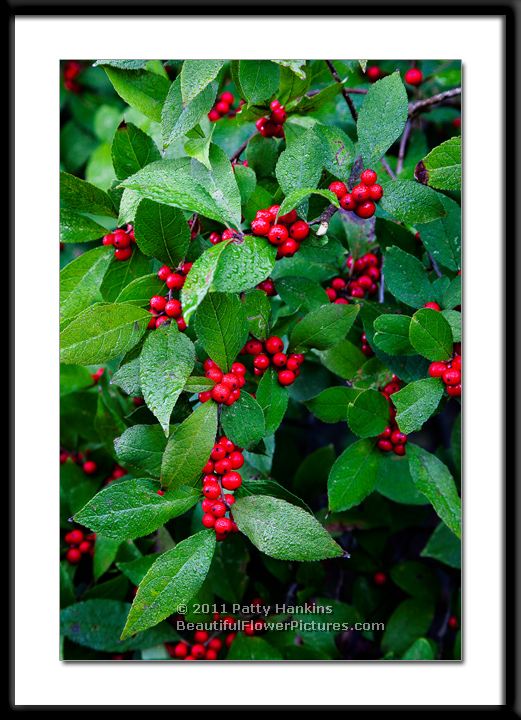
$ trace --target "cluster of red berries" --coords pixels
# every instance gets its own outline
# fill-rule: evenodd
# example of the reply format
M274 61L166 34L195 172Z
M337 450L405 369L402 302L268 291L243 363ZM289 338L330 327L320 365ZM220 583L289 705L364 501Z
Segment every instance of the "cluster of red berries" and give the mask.
M94 552L94 544L96 537L94 533L86 535L79 529L74 529L66 534L64 538L65 543L69 546L65 556L67 561L71 564L74 565L79 563L82 556L87 554L92 556Z
M380 269L380 258L374 253L368 252L355 260L351 255L347 257L346 264L349 270L349 278L337 277L333 278L325 289L331 303L348 304L350 299L360 299L366 297L366 294L370 296L377 294L381 272Z
M423 75L422 71L418 68L411 68L405 72L404 77L406 83L413 86L419 86L423 81Z
M104 236L102 242L106 246L114 246L115 249L114 254L115 260L122 261L129 259L133 253L132 244L136 242L134 232L133 226L128 223L125 229L120 228Z
M258 210L254 219L251 223L251 229L254 235L266 237L271 244L277 246L277 258L290 257L294 255L300 248L300 243L308 237L310 229L308 223L298 219L297 211L293 210L282 216L277 217L280 207L279 205L272 205L271 207Z
M213 107L208 114L208 117L211 122L215 122L225 116L235 117L236 113L232 106L235 100L234 96L230 91L225 91L219 95ZM245 103L241 100L240 105Z
M112 470L110 475L104 480L104 485L108 485L112 483L112 482L125 476L127 472L124 468L117 464L115 464Z
M209 236L209 240L212 245L218 244L224 241L230 240L234 238L236 234L233 230L226 228L222 233L222 234L215 231L211 232Z
M407 436L399 430L395 420L396 415L396 411L390 399L392 395L400 390L400 382L397 376L393 375L391 381L384 386L385 387L379 391L389 402L390 424L378 437L377 447L384 452L388 452L393 451L396 455L403 456L407 452L405 447L407 440Z
M64 85L67 90L74 93L80 93L82 89L80 84L77 81L77 77L81 72L82 68L81 64L77 61L68 61L65 66L64 71Z
M229 373L224 373L214 361L209 358L204 361L203 366L206 377L215 383L214 387L210 390L200 392L198 396L202 403L209 401L211 399L218 403L223 403L228 406L231 405L239 399L241 394L240 388L244 386L245 382L246 367L240 362L233 363Z
M222 639L216 636L212 636L205 630L195 630L193 637L193 643L189 643L185 641L181 641L176 644L165 643L165 646L171 658L182 660L217 660L220 652L224 644ZM227 646L231 645L231 641ZM235 636L233 635L232 642Z
M385 74L379 66L374 65L366 68L365 74L368 80L373 83L377 81L385 76Z
M259 118L256 122L256 127L260 134L265 137L271 137L284 138L284 131L283 126L287 118L287 114L280 101L275 99L270 104L271 113L269 117L265 117Z
M150 308L149 312L153 315L148 324L149 329L157 328L166 323L170 322L174 318L180 331L184 331L187 325L182 315L182 306L180 300L172 297L173 290L180 290L184 285L187 276L193 264L185 261L176 270L172 270L169 266L163 265L159 270L157 274L159 279L163 281L167 286L169 291L167 296L155 295L150 300Z
M445 385L445 389L448 395L452 397L461 397L462 366L461 353L461 347L458 342L455 346L453 358L447 362L437 361L430 363L428 372L431 377L440 377Z
M242 485L242 478L238 470L244 465L244 458L241 449L237 448L233 442L224 436L217 440L208 461L203 468L203 480L202 523L205 528L213 528L218 541L224 540L230 532L237 532L238 529L230 509L236 498L230 493L224 493L224 490L233 492Z
M354 211L360 218L367 219L373 216L376 210L376 203L380 200L383 195L383 189L381 185L376 183L377 177L377 173L371 169L364 169L361 174L361 182L357 185L349 192L347 187L342 181L335 181L330 184L328 189L336 195L343 210L350 211Z
M72 453L64 449L60 449L60 464L64 464L69 458L74 463L82 465L83 472L88 475L92 475L96 473L98 469L96 462L89 460L85 460L85 456L80 452L76 453Z
M250 339L241 351L241 354L248 354L253 356L254 375L261 376L272 364L276 369L279 383L284 386L292 385L300 373L300 367L304 361L304 355L299 353L287 354L283 352L284 348L284 342L280 337L272 336L263 342L257 339Z
M371 347L368 342L366 333L362 331L361 338L361 350L363 354L367 357L371 357L375 354L374 353Z
M271 278L267 278L267 279L258 284L256 288L265 292L269 297L274 296L277 294L274 282Z

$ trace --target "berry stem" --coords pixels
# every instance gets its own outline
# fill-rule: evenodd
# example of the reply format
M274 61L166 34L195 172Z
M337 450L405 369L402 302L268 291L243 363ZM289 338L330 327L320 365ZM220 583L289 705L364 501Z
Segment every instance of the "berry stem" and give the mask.
M342 85L342 81L335 67L331 60L324 60L331 74L335 81L342 86L341 91L344 98L347 104L353 119L356 123L358 118L358 114L348 91Z
M396 169L396 174L398 175L402 172L407 145L410 136L411 130L411 122L409 119L406 123L401 139L399 149L397 162Z
M461 95L461 87L457 87L443 92L422 100L419 100L409 105L409 118L430 109L434 105L440 104Z

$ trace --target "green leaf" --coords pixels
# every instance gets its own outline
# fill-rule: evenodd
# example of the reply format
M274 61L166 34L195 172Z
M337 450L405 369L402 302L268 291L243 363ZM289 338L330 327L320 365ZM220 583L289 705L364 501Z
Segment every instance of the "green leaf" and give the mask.
M150 163L160 159L160 153L153 139L135 125L131 123L126 123L119 126L114 136L111 149L113 166L118 179L123 180L137 172Z
M398 456L392 453L380 453L380 463L379 461L376 489L381 495L394 501L394 502L409 505L427 505L428 501L426 497L418 491L412 480L409 469L409 465L408 456Z
M60 320L63 321L71 319L94 302L102 300L100 286L111 260L112 254L109 248L101 246L88 251L76 258L62 269L60 273Z
M243 206L248 202L256 189L257 181L255 173L250 167L236 164L234 167L234 172L241 196L241 202Z
M155 122L161 122L161 111L170 87L170 81L163 76L144 70L130 70L104 65L104 69L118 95L129 105L142 113Z
M256 394L256 399L264 414L265 426L265 434L269 435L275 432L281 424L287 408L288 402L288 393L286 388L282 387L278 381L278 377L275 370L271 369L264 373L259 383Z
M121 601L109 599L91 599L67 607L60 613L60 623L61 633L70 640L82 646L91 648L101 652L122 653L141 648L153 647L159 643L174 640L176 636L175 631L168 625L164 623L151 630L125 641L121 641L120 637L130 605Z
M152 565L161 553L153 553L127 562L117 562L116 564L118 568L135 586L139 585L146 574Z
M147 258L135 247L130 258L124 262L114 261L111 263L104 278L101 288L103 299L108 302L114 302L119 296L122 291L134 280L151 273L151 261Z
M96 581L109 570L114 562L119 550L120 542L111 538L108 538L98 534L96 540L94 548L93 567L93 572L94 580Z
M434 260L444 267L454 271L461 268L461 239L462 235L461 218L461 208L455 201L444 196L439 196L446 213L445 216L421 226L420 233L423 244Z
M449 529L443 522L440 522L430 537L427 543L421 553L421 557L427 557L432 558L457 569L461 568L461 542Z
M386 250L384 257L384 272L386 288L392 293L397 300L415 308L421 307L432 299L432 289L424 267L417 258L395 246Z
M181 291L181 301L183 308L183 317L188 324L192 316L208 293L218 266L219 259L226 247L226 243L222 242L208 249L194 262Z
M178 330L177 325L172 323L166 327L159 328L148 336L144 343L140 358L140 383L146 404L160 423L167 437L169 433L170 417L173 409L195 364L195 347L189 338Z
M275 265L276 259L276 248L268 243L264 237L248 235L239 240L228 243L219 259L213 278L212 290L225 293L243 292L255 287L269 276Z
M168 491L162 496L157 494L158 482L147 479L133 479L113 484L103 489L75 515L75 521L108 538L120 541L142 537L151 533L173 518L181 515L195 505L200 497L199 491L194 488L178 488Z
M417 311L413 316L411 320L409 332L409 338L412 345L419 354L433 361L438 361L447 360L452 356L453 339L451 327L443 315L438 311L428 308L424 308Z
M446 215L446 211L442 201L443 195L428 187L409 180L395 180L384 184L384 194L380 202L382 208L397 220L408 224L423 223L428 223Z
M92 374L88 369L82 366L68 365L60 365L60 396L66 395L72 393L91 387L93 384Z
M179 77L171 84L162 109L161 118L163 146L166 147L183 137L191 130L198 125L202 118L207 116L213 105L216 97L217 88L215 84L208 85L190 100L183 100L181 86L183 78Z
M396 609L388 620L381 644L383 652L394 652L401 654L406 651L413 641L427 633L433 620L434 608L431 600L413 598L402 602Z
M241 487L235 493L236 498L252 495L260 495L274 497L288 502L301 508L310 513L312 512L308 505L300 498L285 487L281 485L274 480L268 477L256 477L252 478L244 478Z
M99 364L125 353L137 344L144 333L150 318L149 313L132 305L112 304L96 304L89 307L73 319L60 334L60 361L67 364Z
M419 181L430 186L441 190L456 191L461 190L461 136L457 135L442 143L429 152L429 154L421 161L416 169L415 174Z
M207 462L215 442L217 431L217 405L212 400L196 408L170 435L163 457L161 472L162 484L167 487L177 488L183 485L194 486L201 476L203 467Z
M409 660L413 661L424 660L434 660L435 658L432 642L425 638L418 638L406 651L402 656L402 660Z
M320 420L327 423L347 422L349 403L353 402L359 394L359 391L345 386L327 388L317 395L309 400L305 403L309 410Z
M180 79L182 98L185 105L194 99L211 83L216 79L224 63L222 60L184 60L180 75Z
M114 374L110 380L110 383L120 387L128 395L133 396L137 396L141 394L139 366L139 356L129 362L122 364Z
M348 447L337 459L331 469L328 482L329 509L335 512L344 511L361 503L375 488L377 477L379 461L379 452L371 440L364 439L356 442Z
M394 72L373 84L370 88L359 111L357 124L358 144L358 151L362 156L366 167L378 161L398 138L404 130L408 115L408 100L406 90L398 72Z
M254 289L243 295L242 300L249 331L255 338L265 340L268 336L271 313L271 306L269 298L264 291Z
M262 660L283 660L281 653L264 639L260 637L250 637L240 634L234 641L231 646L226 659L229 660L242 661L251 660L255 661Z
M348 424L353 433L363 438L374 437L384 431L389 422L389 405L387 399L379 392L372 389L368 389L358 395L348 408Z
M290 69L298 78L303 79L306 77L306 60L273 60L273 62L281 66L281 67Z
M351 305L329 304L312 311L297 323L290 336L290 346L292 350L298 351L302 349L313 348L324 350L333 346L344 339L355 320L359 310L359 305Z
M408 445L408 451L410 468L412 479L419 491L427 497L438 515L452 532L459 538L461 537L461 502L453 479L447 467L434 455L416 445Z
M259 495L253 495L238 499L234 505L234 517L240 529L260 551L271 557L282 560L313 561L342 556L342 548L334 542L327 532L312 515L302 509L277 498Z
M345 182L349 182L352 165L355 158L355 148L353 143L346 133L339 128L334 126L324 125L315 125L315 132L322 141L323 147L324 167L335 177Z
M113 217L116 215L115 209L109 196L104 191L89 183L65 172L60 172L60 197L63 207L69 210L104 216Z
M65 243L72 243L87 242L99 239L107 233L106 228L89 218L72 211L65 208L60 208L60 242Z
M270 98L277 91L280 79L280 69L274 62L266 60L241 60L239 63L239 78L240 86L246 100L250 103L259 103Z
M136 241L141 251L148 256L155 257L172 268L176 267L185 256L190 242L190 230L183 214L179 209L158 203L144 198L139 204L135 218L135 233Z
M257 401L248 393L242 390L239 399L230 406L224 406L222 410L221 422L225 434L230 439L239 447L250 447L254 445L266 434L265 419L263 409Z
M266 138L257 133L249 141L246 150L246 158L248 162L248 166L254 171L258 179L270 177L274 174L275 168L278 158L278 152L276 139L270 138Z
M283 277L278 280L276 288L277 292L285 303L294 311L301 309L308 312L317 308L330 302L325 291L317 281L304 277Z
M347 380L351 380L367 359L360 349L347 340L342 340L333 347L319 354L322 364L329 370L340 377Z
M278 214L279 217L285 215L295 208L300 205L302 201L311 195L317 195L326 198L330 203L339 207L339 204L337 196L329 190L319 190L312 188L302 188L291 192L284 200L280 206Z
M276 168L276 176L284 195L289 196L293 191L305 188L316 188L321 177L323 162L323 149L321 141L315 133L313 127L303 133L284 150L279 157Z
M425 563L414 561L404 561L392 567L390 573L392 581L399 587L411 596L426 599L435 598L439 592L439 582L434 572L430 566Z
M157 273L151 273L132 280L128 285L121 290L115 301L117 303L130 303L142 307L149 307L149 303L152 296L157 295L165 295L167 291L165 283L158 278Z
M225 152L218 145L211 143L209 152L210 169L195 160L192 161L192 176L206 191L211 197L219 211L223 223L238 228L241 223L241 197L232 165Z
M210 293L203 300L197 310L195 321L195 329L198 337L203 347L212 360L214 360L223 372L227 372L246 341L248 333L248 327L243 306L237 296L220 293Z
M200 589L209 570L215 549L215 533L211 530L204 530L181 542L156 560L142 581L134 600L121 636L123 640L139 631L145 630L155 625L169 616L177 612L177 608L187 604Z
M135 191L141 196L163 204L199 213L207 218L226 223L227 219L222 213L220 209L203 184L192 175L192 163L198 162L187 158L179 158L170 160L162 160L148 165L122 182L121 186ZM204 170L205 166L199 165Z
M397 410L396 421L400 430L406 434L420 430L425 422L430 418L437 408L444 392L444 386L440 378L426 378L408 384L398 392L392 395L392 401Z
M114 445L118 461L124 466L140 474L144 473L148 476L159 477L161 473L162 458L166 447L166 439L160 425L134 425L126 430L120 437L115 439Z
M376 346L386 353L392 355L408 355L415 354L415 349L410 345L409 336L410 317L405 315L383 314L375 319L374 324L375 333L373 339Z

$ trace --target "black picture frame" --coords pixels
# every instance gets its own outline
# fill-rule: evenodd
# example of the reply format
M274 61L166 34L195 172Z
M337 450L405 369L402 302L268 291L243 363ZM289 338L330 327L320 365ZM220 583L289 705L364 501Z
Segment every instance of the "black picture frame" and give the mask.
M518 90L520 54L516 48L520 37L521 0L502 0L499 4L477 0L438 0L420 4L415 0L402 0L398 6L389 0L368 0L356 4L347 0L329 0L317 10L312 0L263 0L262 5L251 7L242 0L222 0L216 4L200 0L150 0L145 4L135 0L81 0L71 3L66 0L7 0L9 98L14 100L14 19L24 16L145 16L213 16L270 15L298 17L318 15L365 16L502 17L504 21L503 61L504 65L504 98L503 119L505 134L504 156L505 182L503 235L505 239L503 277L505 290L503 300L503 338L505 385L503 389L504 427L503 463L504 495L504 583L503 672L504 703L500 705L414 706L355 706L351 705L275 706L217 706L218 710L235 711L256 710L347 711L351 713L386 712L393 714L428 711L440 714L449 710L457 712L500 712L514 718L521 718L521 665L519 661L521 642L521 609L519 605L521 576L518 566L521 532L516 526L516 519L521 516L517 455L516 450L521 444L516 418L520 402L519 385L516 379L519 337L515 331L521 294L517 280L521 275L521 254L517 252L518 209L521 203L518 169L520 165L518 130L520 95ZM206 710L208 706L64 706L18 706L14 699L14 622L10 621L9 706L13 711L82 709L87 710ZM10 522L10 614L14 613L14 524ZM14 196L10 189L10 234L11 264L14 259ZM11 451L9 517L14 518L14 465ZM11 310L10 337L14 340L14 289L11 285ZM14 102L10 102L10 136L14 135ZM11 149L10 176L14 176L14 157ZM14 342L10 342L12 368L14 368ZM14 417L14 399L11 393L11 411Z

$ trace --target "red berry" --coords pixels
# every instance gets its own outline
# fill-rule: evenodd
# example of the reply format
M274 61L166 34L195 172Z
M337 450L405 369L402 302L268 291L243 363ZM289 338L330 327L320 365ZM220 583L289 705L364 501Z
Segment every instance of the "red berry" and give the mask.
M352 297L357 298L363 298L365 294L364 289L361 287L356 283L352 283L350 289L350 293Z
M216 383L220 383L223 377L223 373L220 369L216 367L213 367L206 371L205 376L209 379Z
M375 82L381 78L383 74L381 70L378 66L370 66L366 68L366 76L370 82Z
M391 427L387 426L384 431L377 436L382 439L386 439L391 437L392 431Z
M361 174L361 183L367 186L375 185L377 178L377 174L374 170L370 169L365 169Z
M369 196L371 200L378 201L382 198L384 193L383 190L382 186L378 184L374 184L369 187Z
M102 240L102 244L106 246L113 245L114 243L114 234L112 233L108 233L108 234L104 236Z
M290 237L299 242L300 242L308 237L309 233L309 226L304 220L298 220L290 226L289 231Z
M286 354L284 353L279 352L274 354L272 358L272 362L275 367L277 367L281 368L286 366L287 358Z
M278 380L281 385L286 386L291 385L295 381L296 377L295 372L291 370L285 369L287 370L282 370L278 372Z
M114 252L114 256L116 260L120 261L124 261L130 258L132 254L132 249L133 248L130 247L126 248L117 248Z
M270 230L270 224L267 220L260 218L258 219L254 219L251 224L251 229L254 234L258 236L267 236Z
M421 70L417 68L411 68L407 70L404 76L405 82L411 85L416 86L420 85L423 80L423 74Z
M231 469L236 470L243 466L244 460L243 454L239 451L235 451L230 454L229 458Z
M83 469L84 473L89 475L93 474L97 472L97 465L94 461L90 460L87 460L83 465Z
M210 661L218 659L217 658L217 653L215 650L209 649L206 652L205 659Z
M296 210L294 209L288 213L284 215L279 217L279 222L281 222L287 225L291 225L292 224L298 220L298 216Z
M209 513L205 513L202 517L201 523L202 521L202 523L205 528L213 528L215 524L215 519L213 515Z
M445 371L442 376L443 382L447 385L456 385L460 384L461 380L461 373L459 370L450 368Z
M227 91L226 91L221 94L220 99L222 101L228 104L229 105L233 105L234 101L234 96L231 92Z
M351 193L352 197L357 204L363 203L369 199L369 190L367 186L363 184L357 184L353 189Z
M84 541L79 544L79 548L78 548L82 554L85 554L89 552L91 548L90 542L86 541Z
M272 296L276 295L275 285L271 279L268 279L258 284L257 288L264 291L268 296Z
M438 312L441 311L441 308L439 304L435 302L428 302L424 304L424 308L428 308Z
M262 371L266 370L270 364L270 360L268 356L264 354L258 354L254 359L253 364L255 368Z
M326 293L328 297L331 302L335 301L337 297L337 295L334 289L332 288L326 288Z
M82 542L84 538L84 535L82 531L78 529L74 529L65 535L64 541L68 544L78 544Z
M430 364L428 371L431 377L441 377L447 369L447 364L443 362L435 361Z
M299 361L296 359L294 355L290 355L286 363L286 369L294 373L299 369L300 365Z
M232 230L227 228L223 231L222 236L222 240L225 241L233 239L235 236L235 232Z
M364 290L368 290L373 284L373 282L371 278L367 275L361 275L357 280L358 285L364 289Z
M448 620L448 625L450 629L454 630L458 629L459 625L457 618L454 616L450 616Z
M191 651L191 655L196 659L201 659L205 657L206 651L204 645L198 643L193 645Z
M232 469L230 460L228 458L224 458L224 459L216 461L215 466L215 472L220 475L224 474Z
M224 459L226 456L226 452L227 452L225 447L219 444L218 444L216 445L215 445L211 453L211 459L216 461Z
M455 370L461 371L462 365L462 363L461 356L455 356L452 361L451 364L451 368Z
M165 311L168 316L176 318L180 317L182 312L182 307L180 301L176 299L170 299L166 304L164 308Z
M218 484L214 483L207 483L203 485L203 493L206 498L210 500L216 500L220 495L220 489ZM213 520L213 515L212 518Z
M272 226L268 234L268 239L271 244L276 245L280 245L285 242L288 238L288 231L286 227L282 224L278 224Z
M367 268L366 273L372 280L376 282L380 279L380 271L377 267L371 266Z
M113 243L114 247L119 248L128 248L131 243L131 237L123 230L117 229L113 234Z
M407 441L407 436L399 430L396 430L392 432L391 437L391 442L395 445L402 445L406 443Z
M175 645L174 652L175 657L182 659L187 657L189 649L187 644L183 642L180 642Z
M257 355L263 351L263 344L259 340L253 339L247 342L245 346L246 352L251 355Z
M384 388L384 392L388 395L392 395L400 390L400 386L399 382L395 381L386 384Z
M157 274L159 279L163 281L167 281L166 280L171 273L171 271L169 267L165 265L163 265L159 270Z
M201 509L202 507L203 514L208 513L210 513L211 509L212 506L214 501L210 499L206 498L204 498L201 503Z
M235 490L242 485L242 478L240 474L235 471L231 471L222 477L222 486L227 490Z
M374 583L381 586L381 585L385 584L387 580L387 575L383 572L379 571L374 574L373 579Z
M71 548L66 552L66 557L67 561L71 564L78 564L81 559L82 554L79 549L75 548Z
M160 327L163 324L168 323L170 322L168 317L163 315L163 316L158 317L156 320L156 328Z
M167 301L164 297L157 295L150 298L150 306L154 311L158 312L162 312L165 308Z
M231 367L231 371L234 375L243 376L246 374L246 368L243 363L238 362L234 362Z
M348 193L346 185L340 181L334 181L329 185L328 189L336 195L339 200Z
M235 445L231 440L224 436L223 436L218 440L218 445L223 446L225 450L228 454L229 453L233 452L235 449Z
M203 391L198 394L198 398L201 403L205 403L211 399L211 391Z
M211 509L211 513L215 518L219 518L224 517L227 511L227 507L223 502L217 501L212 505Z
M272 111L270 118L271 121L277 125L281 125L285 123L287 118L287 113L283 107L279 107Z
M211 122L215 122L220 119L220 115L217 110L212 108L208 113L208 117Z
M355 212L358 216L362 218L367 219L373 216L376 210L374 202L369 200L364 202L357 206Z
M379 263L379 259L377 255L373 253L367 253L364 255L364 259L365 267L377 267Z
M222 647L222 640L219 638L215 637L211 639L210 639L208 643L208 648L216 652L220 651Z
M191 262L184 262L181 267L181 272L186 276L190 271L193 265L193 263Z
M298 242L291 238L287 239L282 245L278 246L278 256L285 257L291 257L299 250L300 246Z
M222 237L219 233L215 232L211 232L209 236L209 240L212 245L216 245L222 241Z
M273 354L282 352L284 345L283 341L280 337L276 336L271 336L266 340L265 345L267 352Z
M340 198L340 204L341 208L347 211L353 211L356 207L357 204L352 194L351 193L347 193Z
M390 441L385 439L382 439L378 441L377 445L379 449L385 452L387 452L391 451L393 447L391 442Z
M398 444L393 446L393 452L397 455L401 456L405 455L406 449L405 450L405 445L401 444Z
M218 101L220 102L217 102L214 109L222 116L228 114L228 113L230 109L230 105L227 103L223 101Z
M230 532L232 528L232 522L229 518L223 517L216 520L214 526L216 533L222 534L226 534Z
M169 289L179 289L183 287L185 280L184 276L179 273L173 273L168 276L166 280L166 284Z
M452 397L460 397L461 395L461 384L457 384L459 385L448 385L446 388L447 394Z

